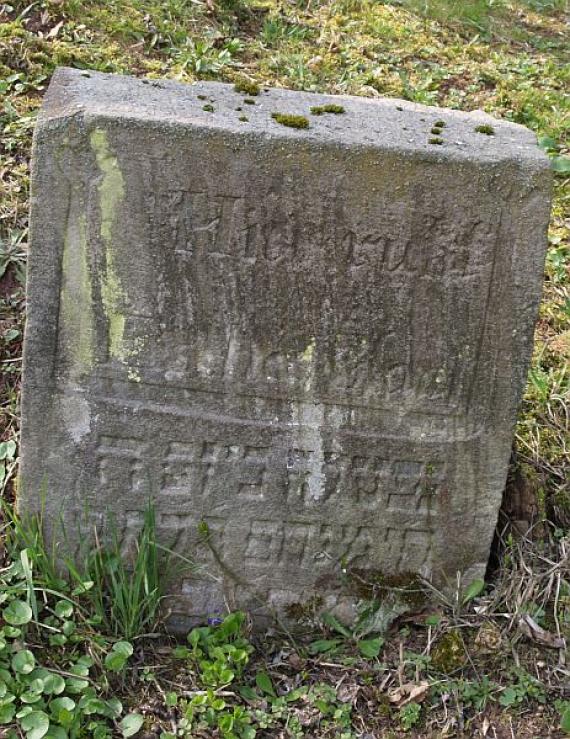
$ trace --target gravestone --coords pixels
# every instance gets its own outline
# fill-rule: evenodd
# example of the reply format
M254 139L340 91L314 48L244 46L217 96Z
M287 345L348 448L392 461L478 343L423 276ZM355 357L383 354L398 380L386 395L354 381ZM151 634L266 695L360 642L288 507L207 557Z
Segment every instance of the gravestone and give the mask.
M263 90L248 102L232 86L214 83L187 85L60 69L50 84L35 133L28 319L25 354L20 512L43 511L49 537L67 548L114 527L127 553L136 539L149 501L154 503L159 541L202 566L171 583L173 622L181 628L227 606L246 608L260 618L271 610L286 615L307 602L345 613L354 600L350 573L370 579L419 573L442 588L461 572L465 582L484 574L505 480L517 408L525 381L540 293L550 192L549 165L528 129L483 115L431 108L397 100L326 96L280 90ZM275 113L303 116L292 128ZM344 112L310 111L335 102Z

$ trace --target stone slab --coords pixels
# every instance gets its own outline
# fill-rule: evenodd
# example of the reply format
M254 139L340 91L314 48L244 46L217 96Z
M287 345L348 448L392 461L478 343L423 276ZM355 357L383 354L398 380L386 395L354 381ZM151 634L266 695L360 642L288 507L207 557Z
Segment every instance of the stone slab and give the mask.
M352 569L378 574L421 573L443 587L461 571L467 580L484 574L506 474L517 408L525 381L540 294L550 200L550 169L530 130L484 116L426 107L398 100L326 96L281 90L263 90L251 106L231 86L215 83L189 85L59 69L52 80L36 127L33 160L31 239L24 377L20 511L27 514L43 508L49 536L72 547L113 522L127 551L137 535L148 500L154 500L161 542L202 564L203 572L172 582L174 624L181 628L225 607L243 607L259 615L318 598L324 607L340 609L348 604ZM307 116L309 129L287 128L271 118L274 111ZM344 105L344 114L311 115L310 107L332 102ZM445 121L441 144L428 143L437 120ZM482 124L493 126L494 136L475 131Z

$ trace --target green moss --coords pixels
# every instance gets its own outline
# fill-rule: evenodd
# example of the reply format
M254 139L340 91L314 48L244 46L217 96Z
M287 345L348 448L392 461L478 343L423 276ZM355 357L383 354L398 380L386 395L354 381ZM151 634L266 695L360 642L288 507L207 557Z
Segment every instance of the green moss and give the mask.
M202 109L206 112L214 112L214 106L211 104L205 104Z
M309 127L309 120L305 116L285 113L273 112L271 115L276 122L282 125L289 127L301 129L305 129Z
M430 144L437 145L441 145L444 143L442 138L438 137L433 137L428 140L429 145Z
M483 124L476 127L475 131L479 133L491 136L495 133L494 129L491 125L485 124Z
M199 94L197 97L197 99L202 101L207 100L207 96L203 94Z
M304 603L298 602L289 604L285 608L285 612L288 618L298 622L310 620L311 621L315 619L318 613L322 608L324 604L323 598L320 596L313 596Z
M239 119L240 122L248 122L249 120L249 118L247 116L243 115L244 116L240 116Z
M122 310L125 298L121 283L116 269L113 238L113 228L115 224L119 207L124 197L124 181L116 158L110 151L106 130L96 128L92 132L90 138L91 145L96 157L97 164L102 174L101 180L98 186L100 200L101 234L105 246L106 268L101 284L101 293L103 305L108 321L108 342L110 355L122 361L125 357L123 343L125 320Z
M434 126L431 130L431 133L437 136L438 136L442 133L442 129L439 127Z
M434 123L434 127L442 128L446 126L447 125L445 121L441 120L439 120Z
M255 105L255 101L254 100L249 98L245 98L244 101L245 104L251 105Z
M464 666L467 660L462 638L458 630L453 630L444 634L438 642L432 652L431 659L431 663L434 668L443 673L448 674L453 672Z
M243 78L235 82L234 88L236 92L243 93L251 96L255 96L259 95L260 91L260 87L256 82Z
M322 106L314 106L309 109L313 115L320 115L328 113L333 114L341 114L346 112L343 106L335 104L327 104Z
M348 571L348 575L351 591L361 599L382 603L387 598L397 596L398 600L414 610L422 608L426 604L428 597L426 589L418 575L412 572L405 572L394 575L388 575L380 570L365 568L353 568Z

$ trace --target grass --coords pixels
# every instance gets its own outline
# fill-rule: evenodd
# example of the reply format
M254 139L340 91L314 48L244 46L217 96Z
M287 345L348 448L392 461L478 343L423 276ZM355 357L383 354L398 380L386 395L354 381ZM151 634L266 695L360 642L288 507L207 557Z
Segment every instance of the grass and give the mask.
M385 737L492 734L525 737L547 736L559 724L570 734L570 707L564 686L567 676L554 640L570 636L570 579L567 554L570 523L570 275L568 150L570 61L567 40L567 4L559 0L327 0L108 0L39 0L31 2L0 3L0 327L3 363L0 378L0 493L9 501L15 493L25 266L28 230L29 166L32 128L49 79L56 65L187 81L216 79L250 87L269 85L331 93L394 97L464 110L482 109L494 116L529 126L537 134L557 173L542 302L530 377L518 421L510 482L509 506L536 510L533 528L523 537L507 523L498 534L492 577L487 589L467 599L458 584L456 599L437 598L432 610L406 613L385 634L370 634L370 645L307 612L303 617L304 632L294 644L285 634L251 636L241 615L217 632L214 625L183 649L163 639L134 639L155 625L160 597L156 550L150 519L134 570L125 569L115 554L96 549L90 557L90 576L78 570L72 587L49 569L49 552L42 553L40 530L27 529L27 540L8 519L5 525L13 540L0 576L5 610L15 601L29 605L33 617L3 636L11 659L24 645L39 665L65 681L61 695L74 703L54 704L54 695L43 691L35 703L21 703L31 697L23 672L10 672L12 703L0 698L0 722L36 739L46 722L42 714L70 735L131 736L143 725L146 733L168 739L177 734L231 737L284 736L352 737L367 733ZM8 618L28 618L26 607L12 606ZM37 707L16 719L10 705ZM456 661L453 671L441 671L442 657ZM120 643L137 644L136 656ZM42 690L56 679L43 676Z

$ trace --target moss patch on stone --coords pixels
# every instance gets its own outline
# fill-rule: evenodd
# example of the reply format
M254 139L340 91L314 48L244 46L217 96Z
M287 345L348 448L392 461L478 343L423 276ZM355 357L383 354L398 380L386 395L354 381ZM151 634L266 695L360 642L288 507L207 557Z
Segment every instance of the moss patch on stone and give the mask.
M433 137L429 138L428 143L434 145L442 145L444 142L442 138L438 137Z
M243 78L235 82L234 88L236 92L246 94L252 96L257 96L260 92L260 88L258 84L253 81Z
M387 574L379 570L366 568L352 568L347 572L351 591L361 599L381 602L388 596L397 595L399 600L406 604L410 609L421 609L428 601L426 589L421 579L415 572L405 572L394 575Z
M333 114L341 114L345 113L345 109L342 105L334 104L327 104L322 106L314 106L310 108L310 112L314 115Z
M476 126L475 131L479 133L491 136L495 133L494 129L491 125L485 124L480 125Z
M304 129L309 128L309 120L305 116L293 114L274 112L270 115L276 122L284 126L300 129Z

